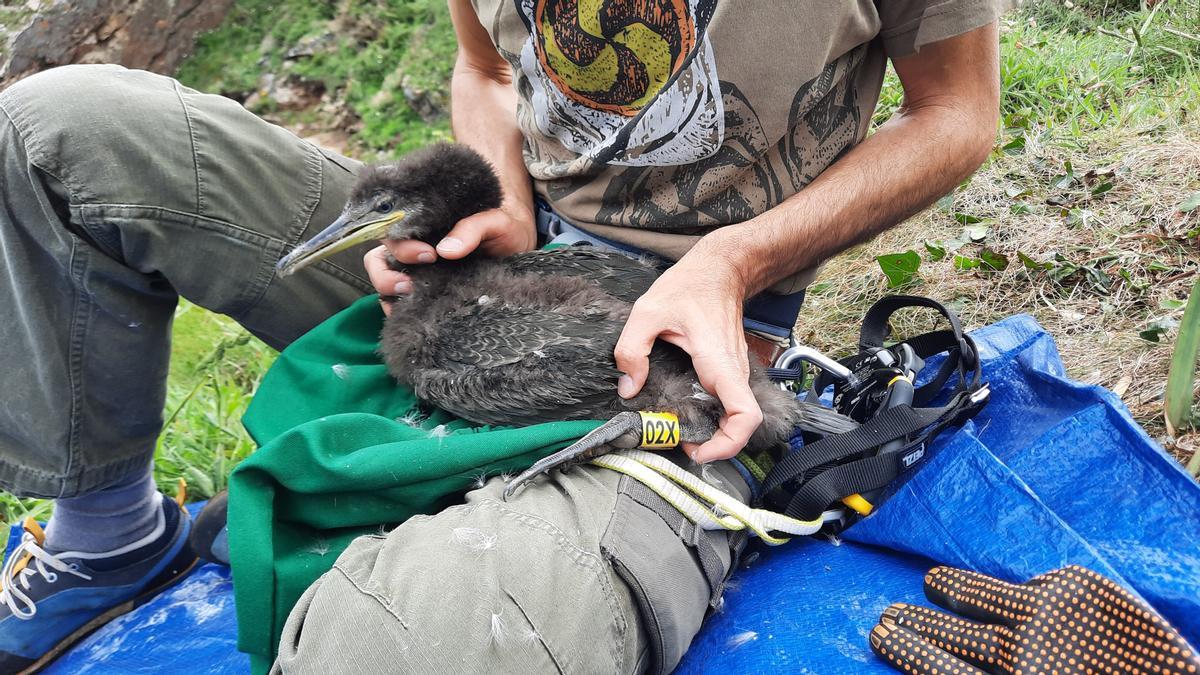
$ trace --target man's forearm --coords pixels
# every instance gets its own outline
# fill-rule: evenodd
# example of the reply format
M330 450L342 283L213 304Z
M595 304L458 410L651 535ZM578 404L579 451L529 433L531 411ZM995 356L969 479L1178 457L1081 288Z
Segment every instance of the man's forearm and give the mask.
M753 295L796 272L808 268L907 219L951 190L982 163L991 147L994 126L981 129L950 109L932 108L901 114L889 121L879 131L828 168L814 182L782 204L745 223L728 228L724 243L743 279L745 296Z
M919 212L960 183L985 160L993 144L999 104L999 82L996 25L992 24L945 42L927 46L921 54L895 63L905 89L906 105L873 135L827 168L812 183L776 207L744 223L722 228L702 240L695 253L707 256L718 255L730 261L741 292L748 297L801 270L809 268Z
M491 162L500 177L505 201L518 204L532 213L533 205L531 182L522 157L522 135L516 123L517 96L510 81L511 74L506 71L493 70L483 71L460 60L456 65L451 84L451 121L456 140L470 146Z

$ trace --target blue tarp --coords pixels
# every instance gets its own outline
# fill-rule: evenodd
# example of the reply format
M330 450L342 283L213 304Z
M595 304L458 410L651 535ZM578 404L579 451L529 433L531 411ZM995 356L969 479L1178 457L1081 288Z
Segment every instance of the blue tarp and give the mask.
M1067 380L1052 340L1030 317L1017 316L975 332L993 394L991 404L960 432L937 439L922 470L914 474L877 513L847 530L840 542L805 538L777 548L757 547L725 596L725 606L707 622L678 671L683 673L775 671L833 673L892 673L870 651L866 637L882 610L893 601L927 604L921 594L922 574L935 563L964 567L1017 581L1072 563L1088 566L1129 586L1158 609L1193 645L1200 644L1200 487L1134 423L1119 400L1108 391ZM54 664L49 673L157 672L168 666L210 672L246 672L249 661L236 652L232 591L227 570L207 564L170 592L98 631Z

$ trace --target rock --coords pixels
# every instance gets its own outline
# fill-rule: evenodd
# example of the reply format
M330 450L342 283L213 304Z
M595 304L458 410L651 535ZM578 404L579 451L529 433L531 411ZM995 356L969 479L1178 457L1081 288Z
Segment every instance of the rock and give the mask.
M285 62L309 57L329 50L336 45L337 39L333 32L326 32L319 35L303 38L284 53Z
M260 77L256 90L244 100L243 106L252 111L261 113L273 110L302 110L313 106L320 102L325 92L325 85L319 81L309 80L290 73L280 77L268 72Z
M114 63L161 73L171 73L190 51L199 32L214 28L220 24L234 0L31 0L23 5L0 7L0 88L46 68L73 63Z
M402 66L385 77L378 92L369 100L369 107L376 109L384 109L392 100L402 97L406 104L425 121L431 123L445 118L447 114L448 102L443 91L428 88L406 73Z
M447 103L442 92L425 89L412 83L411 78L405 76L401 78L400 89L407 104L425 121L431 123L446 117Z
M281 110L300 110L305 109L319 102L325 90L323 83L302 78L293 74L289 74L281 79L269 92L270 97Z
M327 128L342 130L352 135L361 131L363 124L361 119L357 114L344 100L340 95L331 95L327 93L317 111L320 119L325 120Z

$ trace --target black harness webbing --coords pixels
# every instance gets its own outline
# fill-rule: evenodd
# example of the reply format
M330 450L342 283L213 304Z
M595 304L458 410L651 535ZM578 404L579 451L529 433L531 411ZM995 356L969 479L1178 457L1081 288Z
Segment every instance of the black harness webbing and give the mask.
M840 381L825 371L814 378L810 396L833 384L835 409L862 422L858 429L822 437L781 458L767 475L762 488L766 503L792 517L809 520L848 495L872 495L922 459L926 442L949 426L961 424L979 411L988 399L976 347L951 311L931 299L913 296L889 296L879 301L867 312L860 335L859 354L841 361L855 376L848 381ZM885 348L888 319L899 309L921 306L937 310L950 323L950 329L930 332ZM924 359L945 351L948 355L930 382L914 390L910 384L924 365ZM928 407L956 373L959 378L947 404ZM891 385L901 379L909 396L899 396Z

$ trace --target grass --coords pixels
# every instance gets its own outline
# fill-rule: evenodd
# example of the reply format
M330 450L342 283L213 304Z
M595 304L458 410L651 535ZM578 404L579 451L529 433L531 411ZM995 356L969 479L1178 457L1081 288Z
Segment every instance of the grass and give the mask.
M1097 0L1067 4L1043 0L1005 18L1002 34L1003 122L992 157L983 168L939 204L880 237L831 260L811 292L797 329L801 339L835 353L854 343L854 332L868 304L890 291L875 257L914 250L921 262L906 289L951 302L972 329L1019 311L1033 314L1055 337L1071 376L1122 392L1137 420L1184 461L1200 443L1195 435L1165 438L1160 413L1170 349L1188 290L1199 274L1200 208L1185 214L1178 209L1200 184L1200 2L1178 0L1143 9L1138 2ZM349 127L354 133L349 152L367 158L392 155L448 135L446 118L423 119L410 103L405 89L444 107L454 45L443 0L349 0L318 4L305 0L239 0L223 26L199 39L194 56L178 71L184 84L244 100L259 89L264 71L315 83L321 103L305 111L284 111L260 96L259 113L306 133ZM165 427L156 452L156 479L167 492L183 477L193 497L207 497L223 486L229 470L254 447L238 421L274 354L230 321L185 303L178 310ZM0 494L0 518L11 523L26 515L45 518L50 503ZM900 102L899 82L889 73L876 121L883 121ZM318 45L308 57L287 57L296 44Z
M274 360L275 352L231 320L184 301L176 310L169 386L164 413L164 427L155 451L155 476L158 486L166 494L175 496L180 478L186 481L189 500L207 499L225 486L228 475L234 466L254 450L254 444L240 423L241 416L253 395L262 376ZM7 531L7 524L16 524L29 517L44 521L49 515L53 502L36 499L19 499L0 491L0 542Z
M262 376L274 360L275 352L232 321L184 301L176 312L171 379L164 415L165 423L156 448L156 478L161 489L172 495L179 478L187 480L189 495L204 500L224 488L229 471L255 448L254 444L240 423L241 416L253 395Z
M912 251L920 257L920 268L902 289L950 301L970 328L982 326L1016 312L1030 313L1055 336L1069 374L1078 379L1103 385L1121 393L1136 419L1183 462L1200 446L1195 433L1169 438L1162 422L1162 399L1176 326L1200 269L1200 209L1184 212L1183 205L1200 191L1200 18L1200 5L1193 2L1162 3L1147 11L1093 1L1069 10L1062 3L1040 2L1006 18L1002 32L1003 120L992 157L975 175L932 208L878 238L830 261L803 311L797 332L815 346L836 351L853 342L853 330L868 304L891 290L876 257ZM899 103L898 84L890 74L878 123Z
M221 93L244 102L263 85L263 73L304 81L312 91L324 93L321 105L314 110L284 111L267 95L259 96L253 109L271 120L294 128L350 128L355 132L351 152L366 159L399 154L449 136L448 120L443 113L426 120L411 106L406 95L428 99L435 109L446 110L447 86L456 46L445 0L345 0L339 3L302 0L239 0L221 27L200 37L194 54L178 71L179 80L200 90Z

